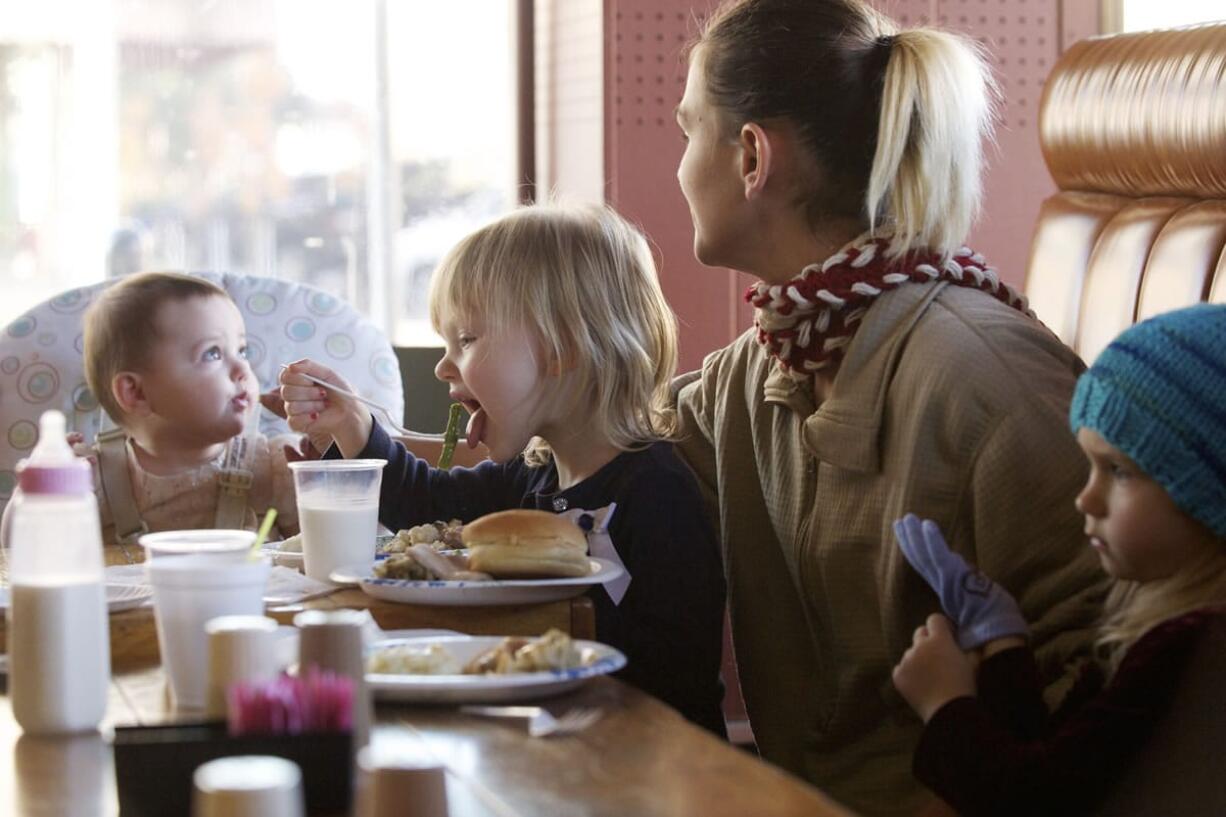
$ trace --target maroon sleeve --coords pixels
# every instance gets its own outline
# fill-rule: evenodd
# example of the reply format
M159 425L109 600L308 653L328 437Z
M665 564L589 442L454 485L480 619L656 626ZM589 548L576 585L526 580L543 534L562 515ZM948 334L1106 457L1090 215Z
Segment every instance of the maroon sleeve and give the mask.
M997 717L1002 705L996 700L991 709L979 698L961 697L946 704L926 724L913 762L916 777L964 815L1058 814L1084 813L1105 795L1170 706L1182 672L1213 614L1199 611L1167 622L1151 630L1129 650L1109 685L1042 738L1036 739L1014 733L1009 727L1011 716Z

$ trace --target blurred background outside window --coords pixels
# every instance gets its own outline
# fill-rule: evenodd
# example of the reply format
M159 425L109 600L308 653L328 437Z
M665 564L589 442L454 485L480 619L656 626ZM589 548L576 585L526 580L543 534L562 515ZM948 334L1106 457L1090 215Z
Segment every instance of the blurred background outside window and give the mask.
M515 90L511 0L311 0L43 0L9 5L0 18L0 291L0 326L60 291L140 269L213 270L276 277L309 283L346 298L387 330L398 345L433 345L425 308L427 277L442 253L461 236L515 205Z
M1128 32L1190 25L1226 19L1226 4L1221 0L1108 0L1118 6L1115 12L1121 15L1120 24L1109 29ZM1107 8L1108 15L1112 14L1113 9Z

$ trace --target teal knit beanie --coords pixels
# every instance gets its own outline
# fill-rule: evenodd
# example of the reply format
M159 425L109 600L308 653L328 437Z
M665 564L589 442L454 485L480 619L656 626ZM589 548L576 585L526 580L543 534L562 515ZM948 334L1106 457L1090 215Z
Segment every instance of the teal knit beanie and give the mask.
M1129 328L1113 340L1078 381L1070 409L1070 422L1074 433L1083 426L1092 429L1134 461L1147 475L1159 482L1181 509L1226 539L1226 305L1202 304L1159 315Z

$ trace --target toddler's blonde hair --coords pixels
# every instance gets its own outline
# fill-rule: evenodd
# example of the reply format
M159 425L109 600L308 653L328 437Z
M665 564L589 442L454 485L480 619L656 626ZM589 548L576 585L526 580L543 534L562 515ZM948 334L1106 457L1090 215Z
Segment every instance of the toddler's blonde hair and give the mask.
M115 376L124 371L142 371L148 364L149 356L158 336L156 316L163 303L203 297L220 297L233 301L224 289L205 279L174 272L145 272L126 277L103 291L84 315L83 360L87 385L115 423L123 425L125 414L113 396L112 385Z
M609 208L595 205L541 204L522 208L464 237L441 261L432 278L429 300L431 322L438 331L446 316L480 317L486 331L495 334L512 327L523 327L538 340L546 358L542 365L555 365L572 375L580 410L587 412L610 443L625 451L667 438L675 429L675 416L669 408L669 385L677 366L677 324L659 285L653 255L642 233ZM540 466L551 456L546 442L536 438L524 452L527 463Z

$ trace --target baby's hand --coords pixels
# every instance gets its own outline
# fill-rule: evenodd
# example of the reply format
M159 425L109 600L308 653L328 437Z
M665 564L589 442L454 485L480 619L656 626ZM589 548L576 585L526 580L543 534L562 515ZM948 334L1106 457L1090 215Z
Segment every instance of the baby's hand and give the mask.
M92 448L85 443L84 435L78 431L71 431L66 434L66 441L75 456L85 459L92 463L96 463L96 458Z
M912 644L893 671L893 684L925 723L947 702L956 698L976 694L973 659L962 651L955 640L950 620L941 614L931 614L926 623L915 631Z
M342 377L326 367L311 360L300 360L291 364L281 372L279 380L281 387L280 392L288 425L292 430L306 433L317 448L329 437L335 440L344 456L353 457L364 448L369 437L373 421L368 410L357 401L312 382L302 375L309 375L349 391L354 390Z

